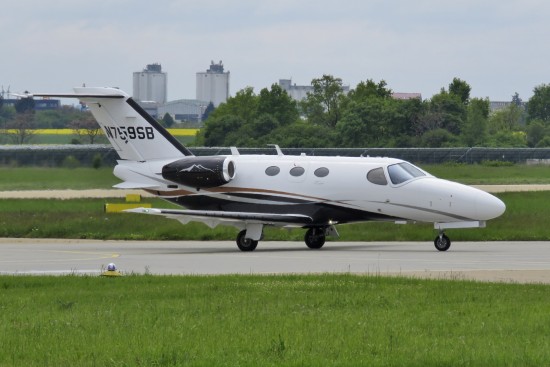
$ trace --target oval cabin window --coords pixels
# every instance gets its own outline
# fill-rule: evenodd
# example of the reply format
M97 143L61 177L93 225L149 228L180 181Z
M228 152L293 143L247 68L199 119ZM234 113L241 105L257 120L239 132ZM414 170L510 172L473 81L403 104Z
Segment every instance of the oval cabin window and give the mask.
M305 170L303 167L302 167L296 166L298 167L293 167L290 171L290 175L296 177L298 177L304 174Z
M314 171L315 176L319 177L321 177L319 178L328 176L329 172L329 169L325 167L320 167Z
M271 176L275 176L280 173L280 168L276 166L269 166L265 171L266 175Z

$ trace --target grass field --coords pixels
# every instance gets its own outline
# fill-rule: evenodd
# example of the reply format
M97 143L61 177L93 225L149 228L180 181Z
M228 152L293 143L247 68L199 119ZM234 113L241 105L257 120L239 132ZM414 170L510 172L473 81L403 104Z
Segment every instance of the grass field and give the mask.
M98 169L88 168L76 168L72 169L64 168L30 167L2 167L0 170L0 191L21 190L42 190L65 189L79 189L110 188L114 185L121 181L112 174L114 168L110 167L102 167Z
M550 183L550 166L540 165L517 165L497 167L480 164L444 164L440 165L421 165L421 167L435 176L466 184L546 184Z
M50 277L2 276L0 298L0 365L5 366L545 366L550 360L550 312L550 287L543 285L517 285L491 284L462 281L438 281L347 275L233 276L190 276L162 277L145 275L110 278L72 276Z
M4 199L0 201L0 237L61 238L165 240L235 240L238 231L232 227L221 226L212 229L200 223L181 224L177 221L162 217L125 213L105 214L102 208L106 202L119 202L123 199L34 200ZM503 216L488 222L487 228L479 229L460 229L446 231L453 241L516 240L550 240L550 227L547 223L550 216L550 190L549 192L505 193L497 195L507 204L507 210ZM430 242L436 234L431 224L402 225L387 223L372 222L337 226L342 241L423 241ZM265 233L265 240L289 240L302 241L304 234L303 229L289 230L267 227ZM157 199L145 199L144 202L151 203L153 207L171 207L170 203Z
M550 285L493 284L455 280L425 280L369 276L325 275L246 276L170 276L130 275L119 278L105 278L86 276L41 277L35 276L0 276L0 366L410 366L544 366L550 364ZM220 226L213 230L201 224L182 225L175 220L134 214L104 214L103 204L118 200L20 200L0 199L0 237L98 238L103 239L169 239L234 240L237 230ZM452 240L549 240L550 232L547 220L550 216L550 192L508 193L497 195L507 204L507 212L501 217L488 223L488 228L447 231ZM0 190L28 189L107 188L118 181L111 173L112 169L53 169L1 168L0 173ZM418 240L431 242L435 233L431 225L397 225L386 222L338 226L342 240ZM474 177L491 180L495 183L540 182L549 183L548 168L489 167L481 169ZM305 231L270 229L265 232L266 240L302 240ZM436 174L437 166L427 170L445 179L467 179L468 168L444 167ZM148 200L155 207L171 205L158 199Z

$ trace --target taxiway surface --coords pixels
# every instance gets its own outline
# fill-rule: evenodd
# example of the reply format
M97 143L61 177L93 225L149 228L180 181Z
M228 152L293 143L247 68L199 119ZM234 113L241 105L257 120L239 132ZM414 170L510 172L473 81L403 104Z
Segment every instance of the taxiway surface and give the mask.
M309 250L302 242L260 242L256 251L249 253L240 252L234 243L229 241L107 241L85 240L23 239L0 238L0 274L64 274L77 273L98 274L111 262L116 263L118 269L125 273L178 274L265 274L298 273L348 273L416 276L434 278L550 283L550 242L455 242L448 252L437 252L429 242L328 242L322 250Z

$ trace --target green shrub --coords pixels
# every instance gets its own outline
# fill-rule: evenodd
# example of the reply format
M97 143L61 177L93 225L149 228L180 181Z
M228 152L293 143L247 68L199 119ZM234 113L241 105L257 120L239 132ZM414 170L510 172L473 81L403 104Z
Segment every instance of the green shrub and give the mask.
M481 162L482 167L483 166L490 167L510 167L516 165L512 162L507 161L487 160L485 160Z
M95 169L99 169L102 165L102 158L100 154L99 153L95 155L94 156L92 160L92 167Z
M68 155L63 161L62 166L66 168L76 168L80 166L80 164L79 160L75 157L71 155Z

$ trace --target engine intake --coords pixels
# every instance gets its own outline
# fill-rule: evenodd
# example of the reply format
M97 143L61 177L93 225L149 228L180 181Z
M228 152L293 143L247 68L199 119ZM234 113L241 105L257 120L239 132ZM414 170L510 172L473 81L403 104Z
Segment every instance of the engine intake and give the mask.
M162 178L187 186L197 188L208 188L220 186L228 183L235 177L235 163L228 157L219 157L191 157L182 159L165 165L162 169Z

